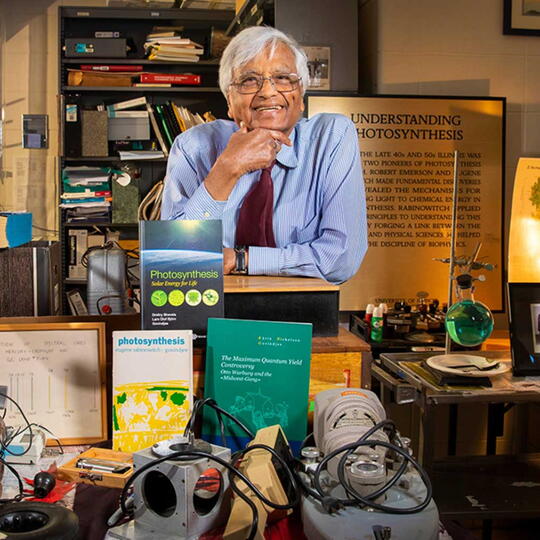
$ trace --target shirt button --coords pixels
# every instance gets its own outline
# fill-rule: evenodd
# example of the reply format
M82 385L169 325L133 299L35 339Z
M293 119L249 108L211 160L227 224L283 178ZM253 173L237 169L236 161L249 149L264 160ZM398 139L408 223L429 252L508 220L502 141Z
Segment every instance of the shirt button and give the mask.
M204 217L206 218L210 217L210 213L207 211L206 210L203 214Z

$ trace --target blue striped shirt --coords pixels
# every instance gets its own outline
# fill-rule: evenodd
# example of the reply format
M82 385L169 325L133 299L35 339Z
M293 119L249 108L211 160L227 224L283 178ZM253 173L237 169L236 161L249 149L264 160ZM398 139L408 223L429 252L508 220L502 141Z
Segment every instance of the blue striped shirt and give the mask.
M342 115L330 114L319 114L309 119L302 119L297 123L290 136L293 146L282 146L272 171L274 190L274 205L273 226L276 248L249 246L249 274L321 277L332 283L340 283L350 278L357 270L367 250L367 230L364 186L356 131L352 122ZM171 149L168 165L162 204L161 219L221 219L223 224L223 247L234 247L235 227L242 201L260 175L260 170L245 174L238 180L227 201L216 201L210 196L203 182L218 157L225 148L231 135L239 128L233 121L219 120L192 128L177 137Z

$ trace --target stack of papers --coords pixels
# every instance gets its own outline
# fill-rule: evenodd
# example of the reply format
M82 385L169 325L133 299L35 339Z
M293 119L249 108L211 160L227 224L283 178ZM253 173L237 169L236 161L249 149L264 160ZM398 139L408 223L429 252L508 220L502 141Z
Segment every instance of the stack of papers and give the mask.
M60 207L67 210L66 222L87 221L108 221L112 198L110 182L111 170L107 168L81 166L79 167L68 167L64 168L62 176L63 190Z
M188 38L182 38L178 36L165 36L161 37L150 34L144 44L145 50L149 60L156 60L176 62L198 62L204 51L203 47Z

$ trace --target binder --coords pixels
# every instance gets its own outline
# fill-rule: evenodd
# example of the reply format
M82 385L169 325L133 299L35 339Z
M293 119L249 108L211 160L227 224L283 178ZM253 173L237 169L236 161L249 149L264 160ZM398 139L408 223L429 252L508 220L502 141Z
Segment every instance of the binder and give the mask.
M166 118L172 138L173 138L173 142L176 137L181 131L173 112L172 107L169 102L161 106L164 110Z
M163 129L165 137L164 137L166 141L169 148L172 146L174 140L167 124L163 110L161 105L154 105L159 121L160 125Z
M159 126L153 109L151 105L147 103L146 105L149 115L151 124L154 131L156 137L163 152L166 158L168 155L168 148L166 144L162 133Z
M64 155L67 157L82 157L81 124L80 95L66 96L64 111L64 122L65 126L64 135Z

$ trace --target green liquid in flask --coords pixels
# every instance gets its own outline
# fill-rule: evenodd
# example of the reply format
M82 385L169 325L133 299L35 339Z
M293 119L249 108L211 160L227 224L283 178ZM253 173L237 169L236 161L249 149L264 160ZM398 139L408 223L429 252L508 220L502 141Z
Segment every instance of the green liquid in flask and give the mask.
M446 329L453 341L463 346L475 346L484 342L492 332L494 323L492 314L486 306L480 302L472 300L466 299L453 304L447 312L445 322Z

